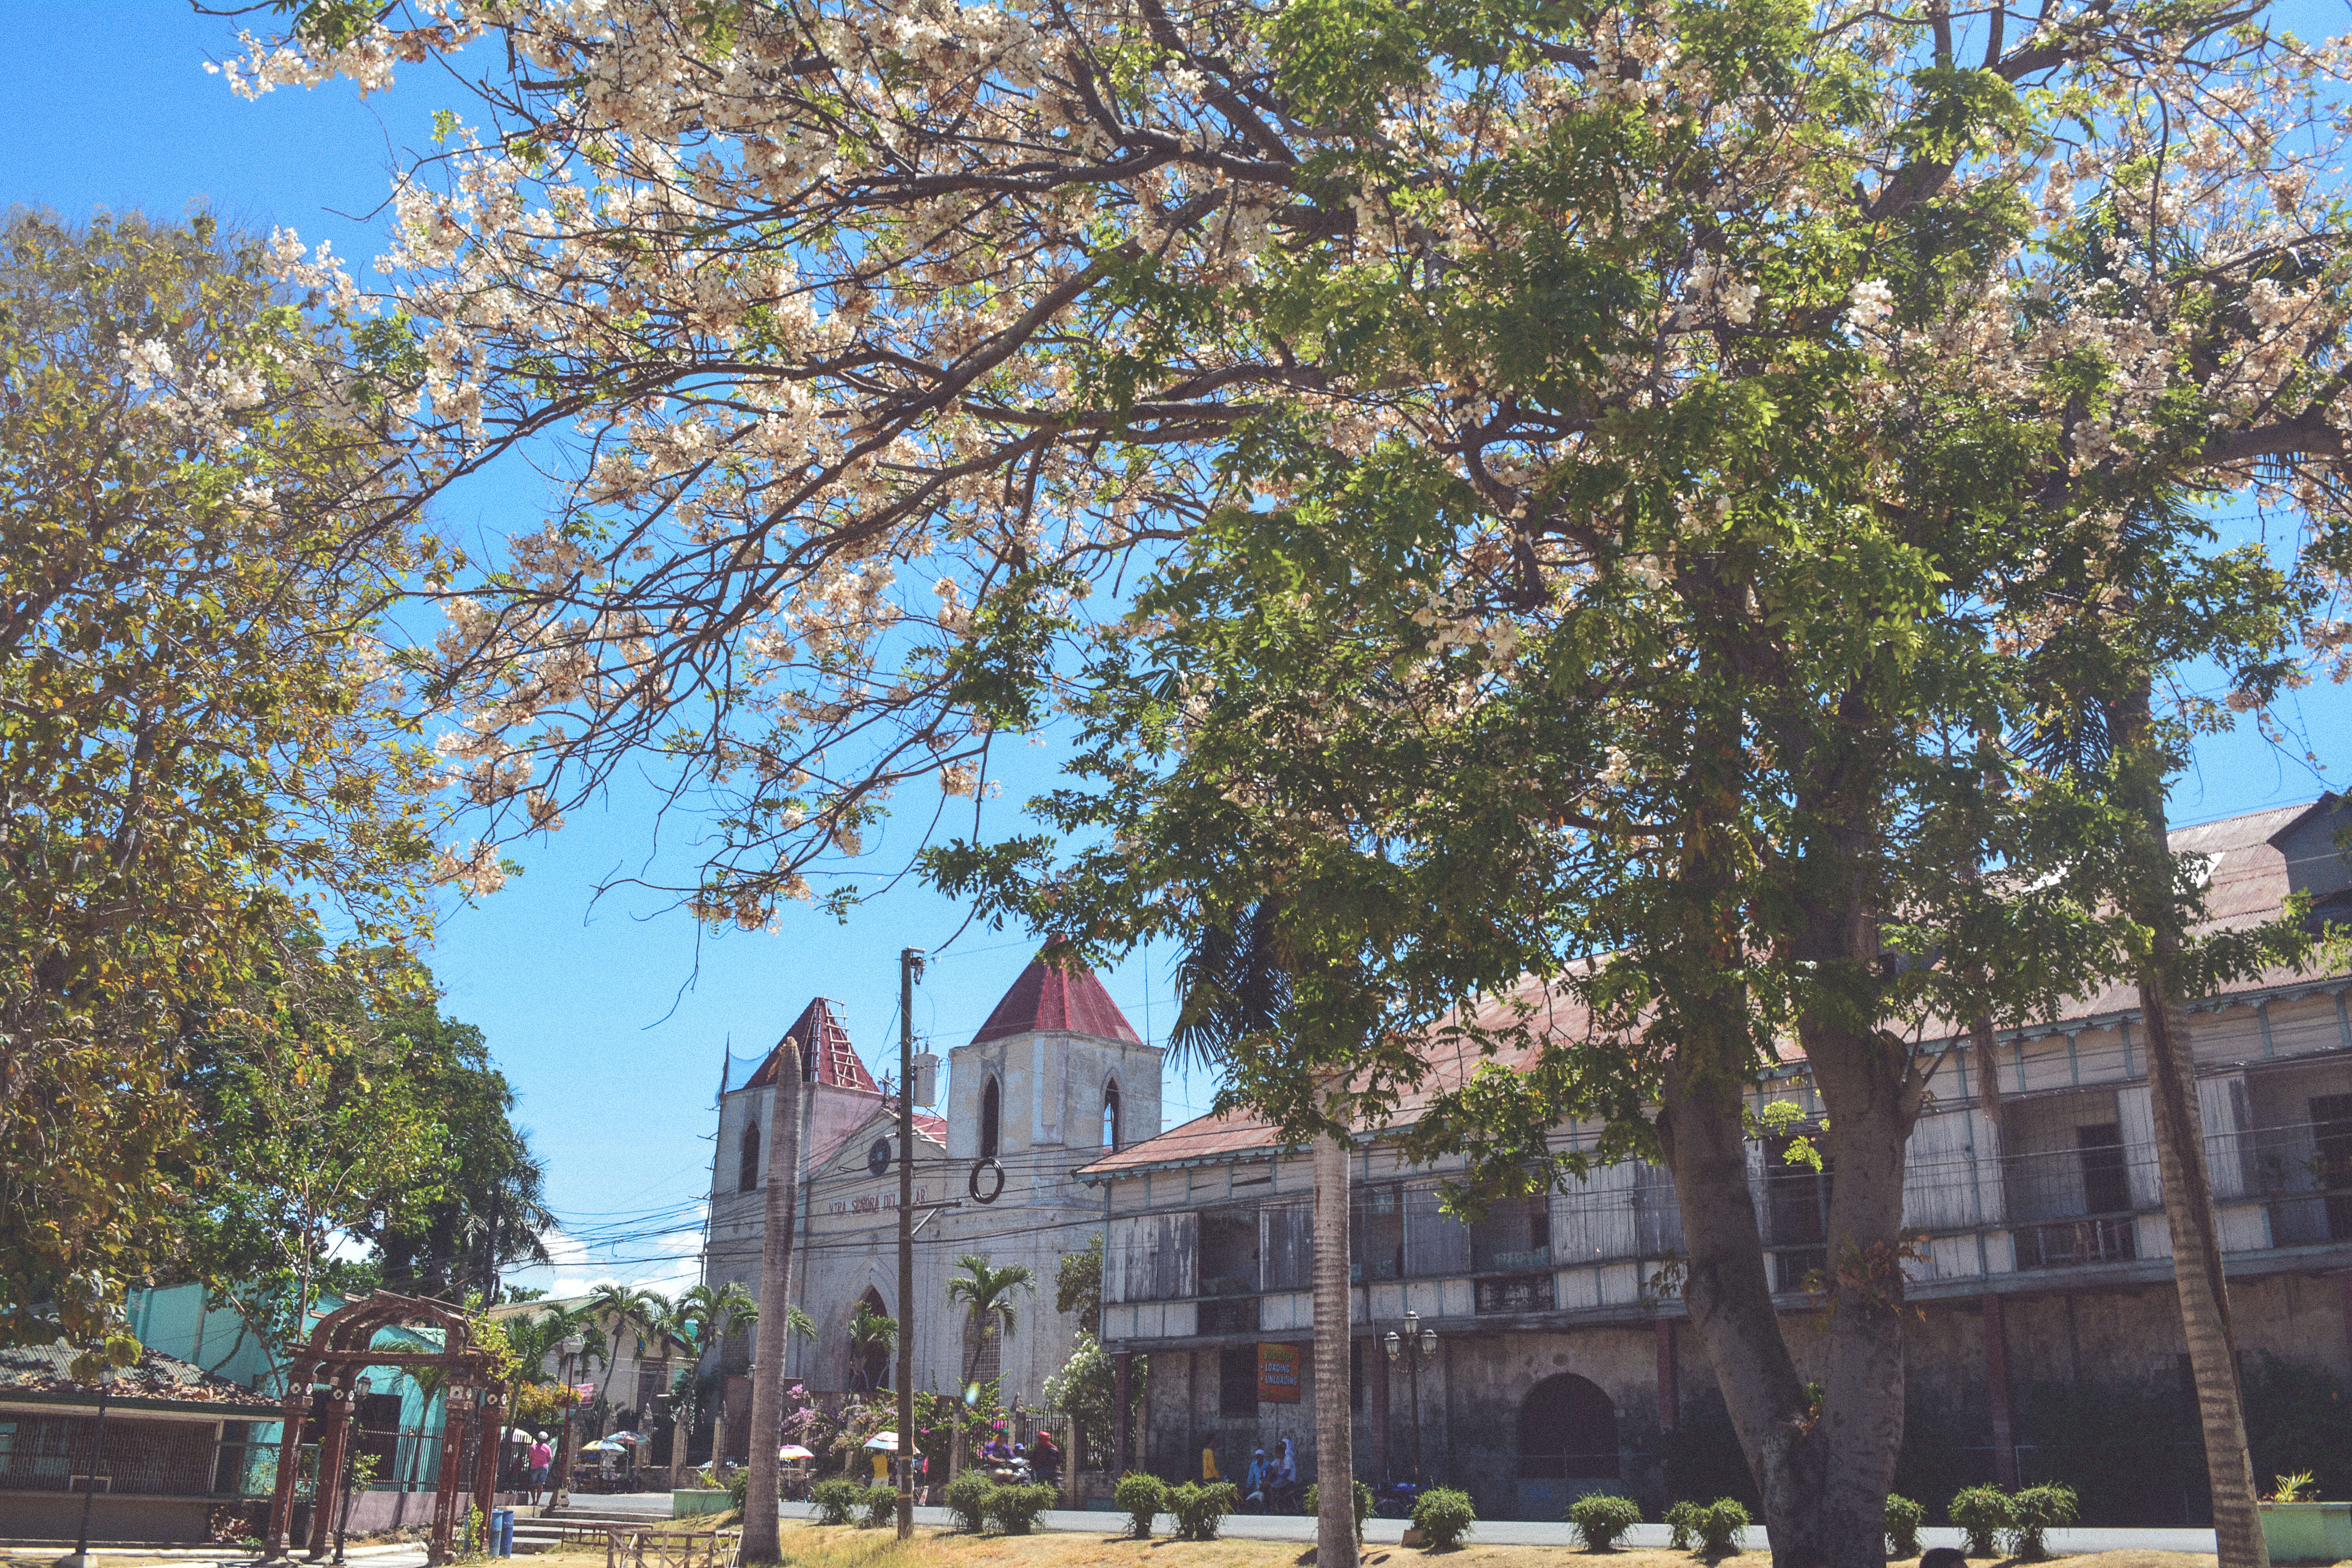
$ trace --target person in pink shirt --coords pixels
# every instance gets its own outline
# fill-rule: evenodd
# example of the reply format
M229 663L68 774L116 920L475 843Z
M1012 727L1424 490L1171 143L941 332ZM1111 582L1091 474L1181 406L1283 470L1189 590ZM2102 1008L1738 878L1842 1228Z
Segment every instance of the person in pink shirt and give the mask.
M530 1504L537 1505L541 1491L546 1484L549 1468L552 1462L553 1453L549 1442L549 1435L543 1431L539 1433L528 1454L528 1463L530 1478Z

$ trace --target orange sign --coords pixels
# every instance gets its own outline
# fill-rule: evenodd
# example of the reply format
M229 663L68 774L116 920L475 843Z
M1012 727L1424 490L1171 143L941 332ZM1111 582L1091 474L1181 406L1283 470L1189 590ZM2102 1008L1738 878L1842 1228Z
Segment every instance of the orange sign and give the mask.
M1262 1403L1295 1404L1300 1402L1300 1346L1260 1343L1257 1347L1257 1398Z

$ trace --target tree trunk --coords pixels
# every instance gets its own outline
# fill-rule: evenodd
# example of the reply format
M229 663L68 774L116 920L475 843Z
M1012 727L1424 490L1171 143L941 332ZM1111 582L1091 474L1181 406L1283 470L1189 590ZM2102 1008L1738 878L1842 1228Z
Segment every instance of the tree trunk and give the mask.
M2164 786L2166 763L2155 733L2146 685L2121 710L2126 791L2135 809L2137 837L2131 847L2133 919L2149 932L2138 980L2160 1179L2183 1329L2199 1405L2221 1568L2269 1568L2247 1443L2219 1229L2195 1079L2189 1026L2179 984L2179 939Z
M756 1323L747 1487L740 1557L745 1563L782 1561L779 1530L779 1447L784 1400L786 1349L790 1329L791 1276L800 1148L801 1058L797 1042L788 1037L778 1052L775 1102L771 1110L760 1310Z
M1820 1447L1808 1442L1811 1414L1802 1383L1782 1334L1767 1276L1760 1228L1748 1178L1747 1145L1738 1084L1679 1056L1666 1073L1657 1126L1675 1186L1688 1254L1682 1292L1694 1331L1709 1358L1750 1471L1761 1495L1776 1568L1820 1568L1825 1557L1818 1530L1822 1473Z
M1326 1132L1313 1145L1314 1210L1312 1298L1315 1414L1318 1497L1317 1568L1352 1568L1357 1560L1350 1400L1350 1326L1349 1266L1349 1148L1342 1137Z

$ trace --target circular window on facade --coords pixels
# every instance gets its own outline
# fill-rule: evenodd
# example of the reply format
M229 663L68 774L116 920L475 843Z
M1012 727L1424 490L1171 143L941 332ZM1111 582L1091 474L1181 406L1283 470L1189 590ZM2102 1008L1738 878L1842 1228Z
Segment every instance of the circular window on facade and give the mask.
M889 1167L892 1157L891 1144L887 1137L877 1137L869 1147L866 1162L870 1172L877 1176L882 1175Z

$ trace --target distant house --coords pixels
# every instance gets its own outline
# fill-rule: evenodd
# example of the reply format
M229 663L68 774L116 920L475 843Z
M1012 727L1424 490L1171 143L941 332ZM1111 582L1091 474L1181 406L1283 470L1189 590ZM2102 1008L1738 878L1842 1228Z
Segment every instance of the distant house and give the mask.
M190 1283L133 1292L128 1308L131 1331L149 1347L268 1397L272 1407L282 1392L282 1369L272 1349L231 1309L207 1306L204 1285ZM412 1376L391 1367L372 1369L355 1406L356 1454L376 1456L374 1489L431 1490L442 1426L442 1408ZM249 1496L267 1496L272 1484L278 1426L274 1419L250 1435L254 1452L246 1483ZM380 1331L379 1341L422 1352L442 1349L435 1330L400 1328ZM345 1297L323 1291L310 1313L311 1324L347 1302Z
M588 1436L632 1426L656 1435L664 1421L656 1415L656 1400L669 1394L677 1374L694 1366L695 1350L685 1339L668 1332L648 1334L635 1323L617 1323L605 1313L593 1331L601 1338L601 1357L585 1353L570 1370L560 1365L561 1356L552 1352L530 1374L537 1381L593 1384L596 1392L582 1413ZM501 1322L530 1319L554 1310L574 1310L588 1304L591 1297L574 1296L502 1304L489 1309L488 1316Z
M34 1540L72 1538L80 1527L85 1493L96 1491L91 1515L93 1541L204 1541L215 1502L243 1495L253 1433L278 1411L274 1399L150 1347L135 1365L118 1373L107 1392L102 1447L99 1446L99 1386L70 1375L74 1349L60 1345L0 1350L0 1536Z

